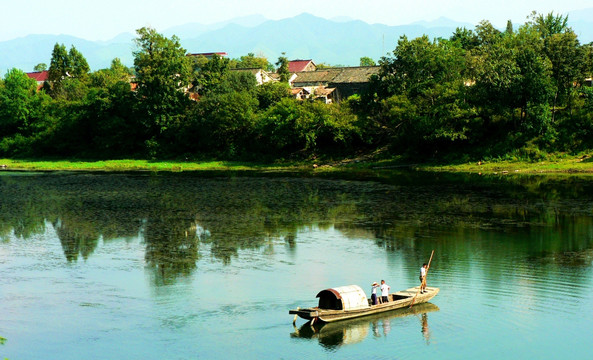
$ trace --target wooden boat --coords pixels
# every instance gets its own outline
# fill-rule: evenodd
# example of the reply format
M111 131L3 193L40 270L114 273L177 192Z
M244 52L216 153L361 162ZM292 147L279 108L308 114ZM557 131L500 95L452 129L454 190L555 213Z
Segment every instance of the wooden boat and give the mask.
M383 336L386 336L386 329L384 325L397 318L418 315L425 315L428 313L439 311L438 306L431 303L422 303L424 304L415 305L411 308L407 307L393 311L366 316L342 321L327 323L319 321L313 325L309 322L304 323L299 329L295 325L294 332L290 334L291 338L308 339L317 339L322 346L330 348L357 343L365 340L380 324L383 331ZM424 330L424 326L428 326L426 317L419 318L421 325L421 330Z
M421 304L429 301L439 292L439 288L431 287L426 287L425 293L418 293L419 287L415 287L389 294L388 301L377 305L371 305L371 300L366 297L366 293L357 285L350 285L340 287L332 288L320 291L316 297L320 299L317 307L292 310L288 314L294 314L313 323L317 321L322 321L327 323L337 321L375 314L407 307L413 304Z

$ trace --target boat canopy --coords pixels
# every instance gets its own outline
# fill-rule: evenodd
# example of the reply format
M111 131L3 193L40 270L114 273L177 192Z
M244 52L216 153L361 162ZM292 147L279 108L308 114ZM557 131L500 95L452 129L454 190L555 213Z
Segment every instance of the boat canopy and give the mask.
M320 291L317 295L319 299L319 309L338 310L352 310L369 308L368 300L364 291L357 285L341 286Z

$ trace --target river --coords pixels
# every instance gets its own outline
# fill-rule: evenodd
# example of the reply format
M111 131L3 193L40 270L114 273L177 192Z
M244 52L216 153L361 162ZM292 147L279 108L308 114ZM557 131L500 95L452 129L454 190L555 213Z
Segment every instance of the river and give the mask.
M34 172L0 172L0 338L0 358L17 359L294 359L307 358L374 359L411 359L588 358L593 320L593 178L574 176L473 176L387 171L368 177L342 180L282 175L110 173ZM418 285L419 267L435 250L427 285L441 288L430 304L351 321L312 328L300 318L294 327L288 309L316 305L316 293L329 287L358 284L370 295L371 282L385 279L394 291Z

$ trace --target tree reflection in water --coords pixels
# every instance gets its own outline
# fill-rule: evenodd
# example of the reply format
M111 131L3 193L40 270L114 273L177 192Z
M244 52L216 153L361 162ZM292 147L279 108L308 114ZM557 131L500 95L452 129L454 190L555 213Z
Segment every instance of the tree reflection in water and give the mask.
M100 238L100 234L97 230L87 226L89 222L82 223L78 222L72 223L68 223L68 220L57 220L52 224L60 240L65 256L68 261L77 261L80 254L85 260L90 256L97 246Z
M279 239L291 253L298 247L298 231L304 228L336 229L349 238L368 239L387 251L402 251L410 269L425 261L425 254L434 248L439 255L440 267L445 268L462 258L473 258L477 252L503 258L509 253L522 254L526 262L551 262L560 266L591 266L593 259L593 183L586 178L522 177L507 178L457 177L442 174L392 173L381 182L271 177L201 177L193 175L95 174L4 174L0 179L0 238L24 239L47 232L46 224L51 224L57 233L68 261L89 258L100 243L140 237L146 244L145 260L157 283L168 284L195 271L200 258L200 244L208 245L209 256L229 265L243 250L252 249L273 253ZM492 277L501 276L498 268L491 268ZM418 241L437 238L439 242Z
M197 267L199 243L200 238L198 229L198 225L195 221L187 220L172 221L166 218L156 216L147 220L144 229L144 238L146 245L145 257L147 265L151 268L157 284L167 284L173 282L180 276L188 276Z

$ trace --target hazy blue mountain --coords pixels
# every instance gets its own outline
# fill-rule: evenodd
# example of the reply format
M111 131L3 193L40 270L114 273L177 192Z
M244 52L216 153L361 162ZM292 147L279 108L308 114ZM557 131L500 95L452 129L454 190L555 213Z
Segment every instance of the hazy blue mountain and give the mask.
M0 68L2 75L10 68L15 67L27 71L33 71L34 66L40 63L50 64L51 56L53 48L56 43L64 44L68 51L72 45L84 55L92 69L96 69L108 67L114 58L119 57L124 63L130 63L133 61L132 52L133 45L129 37L122 42L107 42L103 43L90 41L67 35L28 35L26 37L0 42Z
M184 48L190 53L207 52L227 52L233 59L251 52L265 55L273 63L284 51L289 59L312 59L317 63L349 65L358 65L360 57L367 56L377 60L381 57L391 53L401 35L413 38L426 34L431 38L440 37L448 38L458 26L473 29L474 25L443 18L428 22L417 22L409 25L393 26L367 23L342 17L332 20L321 18L306 13L294 17L278 20L269 20L258 14L209 25L193 23L167 29L160 32L169 37L174 34L179 37ZM2 77L7 69L14 67L30 72L35 65L42 62L49 65L52 50L55 43L63 43L68 49L72 44L85 56L92 70L108 67L114 58L119 57L123 63L129 66L133 65L134 34L124 33L108 41L93 42L67 35L31 35L21 38L0 42L0 70ZM569 13L569 23L578 34L581 43L593 42L593 8L573 12Z
M329 64L358 65L360 57L368 56L376 60L394 49L400 36L406 34L410 39L425 34L432 38L437 37L449 37L457 27L465 24L451 22L449 26L434 26L428 27L420 25L390 26L378 24L370 24L357 20L338 22L320 18L306 13L294 17L275 21L267 21L256 27L250 28L232 24L220 29L189 39L182 39L182 43L189 52L202 52L225 51L233 58L251 52L265 54L270 60L274 60L284 51L289 59L312 59L318 63L324 62Z
M194 38L205 33L223 28L228 25L234 24L246 27L255 27L267 21L268 19L261 15L250 15L208 25L197 23L190 23L169 28L163 31L162 34L168 37L175 35L181 39Z
M132 43L133 39L135 39L136 35L132 33L126 32L127 33L122 33L111 39L106 41L102 41L98 43L105 45L121 43Z

